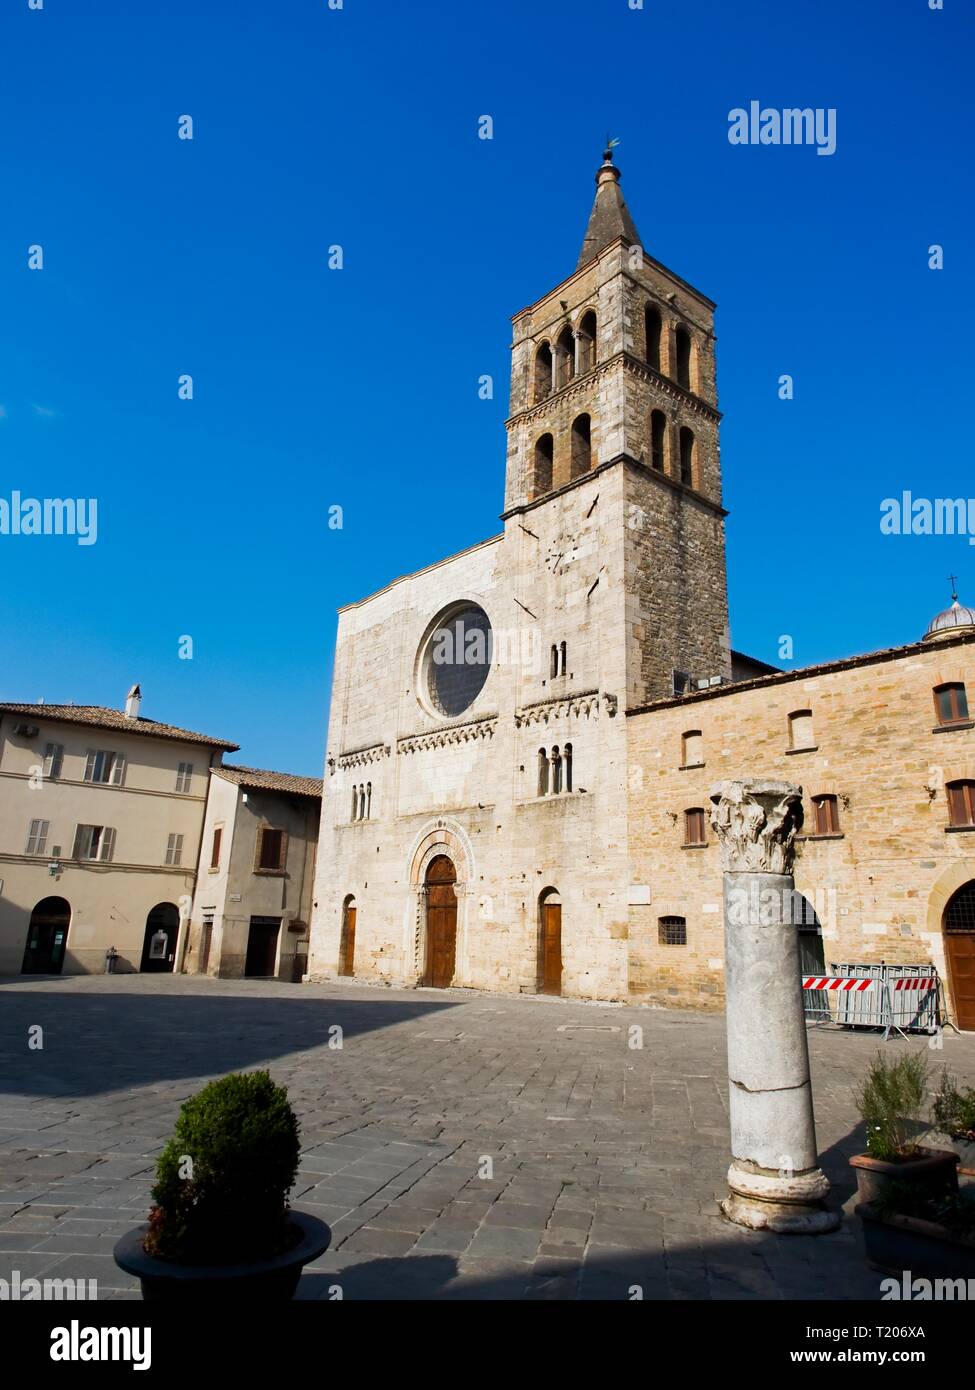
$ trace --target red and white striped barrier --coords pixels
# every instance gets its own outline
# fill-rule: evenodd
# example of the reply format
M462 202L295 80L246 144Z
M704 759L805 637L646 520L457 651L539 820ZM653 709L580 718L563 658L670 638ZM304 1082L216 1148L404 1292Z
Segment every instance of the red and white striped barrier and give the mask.
M870 989L884 981L873 978L865 978L802 976L802 989L807 990L835 990L859 992ZM908 983L918 983L912 981Z
M935 989L938 983L936 978L898 978L888 983L893 985L895 991L904 990L922 990L927 991Z

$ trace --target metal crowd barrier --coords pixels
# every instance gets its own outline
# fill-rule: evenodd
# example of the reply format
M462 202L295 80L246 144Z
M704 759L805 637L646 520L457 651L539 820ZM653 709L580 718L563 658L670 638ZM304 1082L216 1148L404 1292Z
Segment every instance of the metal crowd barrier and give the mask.
M936 970L932 965L916 966L830 964L831 975L802 974L802 985L806 1020L824 1019L840 1026L883 1028L885 1041L893 1030L905 1036L908 1031L933 1034L938 1031L942 1020L942 986Z

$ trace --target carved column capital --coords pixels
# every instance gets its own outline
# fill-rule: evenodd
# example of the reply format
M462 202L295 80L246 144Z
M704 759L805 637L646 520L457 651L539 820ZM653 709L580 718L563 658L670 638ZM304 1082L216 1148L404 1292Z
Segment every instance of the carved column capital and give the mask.
M727 780L716 785L710 794L713 807L709 820L721 845L723 870L736 873L759 872L787 875L793 871L795 835L803 823L802 789L794 784L773 780Z

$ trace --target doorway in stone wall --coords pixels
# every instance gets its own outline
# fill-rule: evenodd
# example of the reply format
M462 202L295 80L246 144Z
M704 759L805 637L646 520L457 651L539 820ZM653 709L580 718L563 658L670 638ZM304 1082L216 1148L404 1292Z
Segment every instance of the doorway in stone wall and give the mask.
M975 1032L975 880L964 885L955 892L946 905L943 918L943 934L950 989L955 1011L955 1021L959 1029Z
M426 903L426 959L422 985L446 989L451 984L455 973L457 901L455 890L456 872L453 862L445 855L437 855L430 862L425 873Z
M553 887L542 892L539 901L538 988L540 993L559 996L562 991L562 908L560 895Z
M343 908L338 972L340 976L350 977L354 975L354 963L357 910L355 898L351 895L345 899Z

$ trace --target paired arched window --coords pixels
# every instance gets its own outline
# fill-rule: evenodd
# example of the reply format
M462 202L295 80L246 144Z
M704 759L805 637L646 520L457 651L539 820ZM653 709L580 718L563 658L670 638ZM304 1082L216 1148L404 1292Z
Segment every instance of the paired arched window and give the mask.
M536 403L542 401L551 394L553 374L552 370L553 362L552 353L549 343L543 342L537 350L534 365L534 385L533 396Z
M660 348L662 325L660 312L654 305L647 303L645 307L645 355L648 365L659 371L661 363L660 356Z
M578 362L580 374L584 374L595 367L597 359L597 315L592 309L585 313L580 321L578 333Z
M591 428L591 417L586 413L576 418L572 426L571 437L570 479L575 479L590 471L592 463Z
M564 641L560 644L553 644L550 653L550 678L566 675L567 645Z
M676 329L675 338L675 378L680 386L688 390L691 390L691 359L692 347L690 334L682 325Z
M683 484L691 487L695 486L695 438L693 432L686 426L681 428L679 437L680 449L680 479Z
M553 478L554 442L552 434L544 434L537 442L535 447L533 491L535 498L552 490Z
M667 422L663 412L655 409L651 414L650 428L651 444L651 466L662 473L665 469L665 457Z
M575 375L575 339L571 327L566 326L559 335L556 345L556 356L555 389L561 389L569 383Z
M571 743L566 743L562 749L554 745L550 751L543 748L539 749L538 778L538 796L572 791L573 783L573 751Z
M354 785L352 789L352 801L351 820L356 821L370 818L371 812L371 801L372 791L371 782L364 784Z

